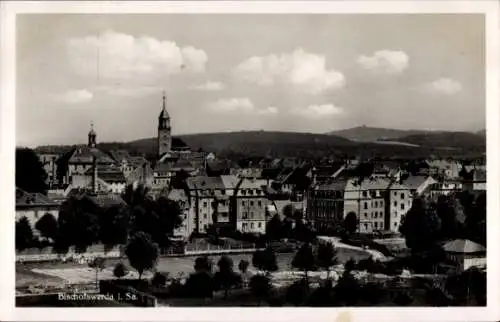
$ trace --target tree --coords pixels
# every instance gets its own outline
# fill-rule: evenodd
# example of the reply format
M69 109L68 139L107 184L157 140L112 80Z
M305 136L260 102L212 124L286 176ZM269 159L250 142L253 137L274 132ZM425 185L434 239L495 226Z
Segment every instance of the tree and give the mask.
M435 212L428 209L426 209L424 201L420 198L416 198L413 202L412 206L406 215L400 227L400 231L405 238L407 247L411 249L412 252L416 252L425 251L433 248L439 238L439 234L441 229L441 223L439 218Z
M307 243L304 243L296 254L294 258L291 263L292 267L305 271L305 280L307 285L309 284L308 277L308 271L315 269L315 257L313 253L311 245Z
M43 216L36 222L35 227L38 231L40 231L41 236L55 240L56 237L58 232L58 224L56 219L52 214L48 213L47 213Z
M210 273L212 272L212 268L213 264L211 260L206 256L202 256L195 259L195 262L194 266L195 272L200 272L204 271Z
M160 197L156 203L156 211L158 214L158 227L162 229L159 230L159 236L156 236L156 240L162 247L169 245L169 236L172 236L175 229L181 226L183 220L182 216L182 212L179 205L176 201L170 200L164 197Z
M224 291L224 299L227 299L229 289L236 284L237 280L236 275L233 270L233 263L232 259L225 255L220 258L217 264L220 270L216 273L214 278L217 284L221 286Z
M46 194L48 186L47 185L47 174L40 160L37 155L32 149L26 148L17 148L16 151L15 170L16 168L15 175L16 187L30 193L39 193Z
M128 274L128 270L126 266L121 262L120 262L116 264L113 271L114 276L118 278L121 278L127 275Z
M91 269L92 267L95 271L96 275L96 289L99 289L98 279L98 275L99 271L101 271L105 269L105 259L101 257L96 257L88 264Z
M167 274L164 274L160 272L156 272L153 277L151 281L151 284L156 287L164 287L167 281Z
M330 276L330 267L334 265L338 262L337 256L337 252L335 248L332 243L320 243L317 250L317 260L318 266L319 266L327 270L327 277L329 280Z
M238 268L242 275L245 285L247 281L246 277L248 268L250 263L246 260L242 260L244 259L240 260L239 265L238 263Z
M288 205L284 206L282 211L283 213L284 218L289 218L293 219L293 214L294 208L292 204L286 204Z
M19 221L16 222L15 242L16 249L19 251L23 251L25 249L30 248L33 243L34 238L32 229L28 219L26 217L22 217Z
M268 297L272 287L271 282L268 276L262 275L254 275L250 280L249 286L252 293L256 298L257 296L259 307L260 305L262 300Z
M340 297L339 299L344 302L348 306L352 306L356 304L358 300L359 296L359 292L360 286L358 281L352 276L351 271L351 266L346 263L346 267L344 272L340 279L335 287L335 293Z
M351 234L355 233L358 227L358 220L357 215L353 212L349 212L346 216L344 220L344 226L347 232L348 232Z
M440 234L441 238L448 239L453 239L461 237L462 228L460 223L457 219L457 211L454 197L444 196L439 196L436 206L436 212L441 222L441 230Z
M252 261L252 265L256 268L267 273L278 270L277 262L275 254L270 248L267 248L263 250L257 250L253 255Z
M107 209L103 215L99 217L99 230L100 239L103 244L111 247L117 245L121 244L125 244L128 238L130 227L131 229L131 218L130 211L129 207L121 205L116 206L112 206Z
M308 243L312 242L315 238L315 232L313 232L312 228L307 225L306 224L303 219L296 219L296 221L294 231L295 238L299 241L303 242Z
M298 306L305 301L309 293L309 285L306 281L302 280L300 280L293 283L287 288L285 296L286 300L286 302L293 304L294 306Z
M394 298L393 302L398 306L409 306L414 300L413 296L408 291L404 291L402 292L398 292Z
M275 214L269 221L266 226L266 236L269 241L279 240L281 238L282 228L282 223L280 219L278 214Z
M156 265L157 260L159 252L157 244L152 241L150 236L143 232L139 232L132 236L126 248L125 253L129 261L131 266L136 269L139 275L140 280L144 271L153 269Z

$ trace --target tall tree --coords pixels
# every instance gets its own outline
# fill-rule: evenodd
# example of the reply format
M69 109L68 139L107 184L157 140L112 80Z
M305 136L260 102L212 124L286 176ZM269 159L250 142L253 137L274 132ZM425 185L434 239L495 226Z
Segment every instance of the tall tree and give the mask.
M355 213L353 212L349 212L346 216L344 220L344 226L345 230L351 234L355 233L358 227L358 223L359 221Z
M96 289L99 289L98 276L99 271L100 271L104 270L105 266L105 259L101 257L96 257L88 264L90 268L94 269L96 274Z
M218 264L219 271L215 274L214 278L218 285L220 285L224 291L224 299L227 299L229 289L235 284L237 280L236 275L233 270L233 263L232 259L225 255L219 259Z
M136 269L139 274L139 279L141 279L143 272L147 270L152 270L156 265L158 257L159 252L157 244L152 241L151 237L147 234L143 232L139 232L132 236L126 248L125 253L128 259L131 266Z
M16 222L15 230L15 245L17 250L21 251L25 249L30 247L33 243L34 238L32 229L28 219L26 217L22 217L19 221Z
M240 271L243 278L243 283L246 284L247 282L247 271L250 263L247 260L241 259L238 265L239 272Z
M212 273L213 264L211 259L206 256L202 256L195 259L194 267L195 271L196 272L200 272L204 271L205 272Z
M435 245L440 236L441 222L435 211L429 210L421 198L416 198L413 202L412 206L406 215L400 228L400 232L405 236L406 246L414 252L426 251L432 249Z
M259 275L254 275L250 280L249 285L251 292L256 298L257 296L259 307L262 301L262 300L268 297L270 292L272 288L272 285L269 277L264 275L261 275L257 274Z
M113 275L118 278L121 278L125 276L129 273L127 267L121 262L120 262L116 264L113 271Z
M331 278L330 277L330 267L334 265L338 262L337 256L337 252L335 248L332 243L322 243L318 245L317 254L317 260L318 266L319 266L327 270L327 279Z
M309 243L304 243L296 254L294 258L291 263L292 267L305 271L305 280L307 285L309 285L308 272L314 269L316 260L311 246Z
M58 232L58 224L56 219L52 214L48 213L47 213L43 216L36 222L35 227L40 233L42 237L49 238L55 240L56 237Z
M279 240L281 238L282 228L282 223L280 219L278 214L275 214L268 222L266 226L266 236L269 241Z
M32 149L26 148L16 148L16 167L15 176L16 186L30 193L41 193L46 194L48 186L47 185L47 174L43 167L43 165L37 155Z

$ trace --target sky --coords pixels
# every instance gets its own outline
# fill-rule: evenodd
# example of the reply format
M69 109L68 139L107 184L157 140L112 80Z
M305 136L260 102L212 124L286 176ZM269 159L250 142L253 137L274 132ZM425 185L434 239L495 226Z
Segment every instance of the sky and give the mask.
M267 14L37 14L17 15L16 144L25 146L84 143L92 121L100 142L126 141L155 136L162 103L162 90L166 93L173 134L250 130L291 131L320 133L362 125L406 129L476 131L485 128L485 36L483 15L459 14L317 14L313 15Z

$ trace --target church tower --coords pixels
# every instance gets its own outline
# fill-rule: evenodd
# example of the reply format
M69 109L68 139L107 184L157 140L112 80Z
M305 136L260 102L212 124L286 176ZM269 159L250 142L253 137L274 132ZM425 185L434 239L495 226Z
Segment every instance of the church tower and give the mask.
M166 101L165 92L163 92L163 103L162 110L159 116L158 123L157 151L158 158L166 153L171 151L171 147L172 141L171 134L170 117L166 109Z
M96 132L95 132L93 127L93 123L91 123L91 128L88 134L88 146L91 148L95 148L96 146Z

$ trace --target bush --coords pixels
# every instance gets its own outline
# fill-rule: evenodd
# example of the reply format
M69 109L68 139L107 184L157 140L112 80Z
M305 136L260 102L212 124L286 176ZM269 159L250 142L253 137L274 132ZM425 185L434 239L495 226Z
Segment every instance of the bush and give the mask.
M121 262L115 265L113 272L114 276L118 278L121 278L127 275L128 275L129 272L126 266Z
M252 293L255 296L259 299L259 301L268 297L272 287L270 280L267 276L263 275L254 275L250 280L249 286Z
M164 287L167 281L167 274L159 273L161 272L156 272L153 277L151 281L151 284L156 287Z
M285 297L286 302L295 305L293 306L298 306L303 303L306 299L309 293L309 287L308 283L304 280L300 280L295 282L287 288L286 294Z
M185 284L184 289L184 295L195 298L210 298L213 296L214 288L214 283L212 275L206 271L200 271L190 275Z

